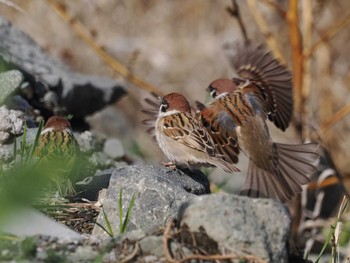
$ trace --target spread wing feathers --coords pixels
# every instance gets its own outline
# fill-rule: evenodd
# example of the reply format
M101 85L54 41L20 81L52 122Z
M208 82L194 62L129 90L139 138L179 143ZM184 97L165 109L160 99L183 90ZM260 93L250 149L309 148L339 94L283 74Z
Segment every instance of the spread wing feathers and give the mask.
M201 124L200 121L195 118L189 113L177 113L163 118L163 131L165 135L184 144L189 147L199 151L205 152L210 156L217 156L214 148L214 144L210 136L206 130Z
M209 134L212 139L214 143L215 149L219 155L223 156L224 160L230 163L238 163L239 148L236 131L237 124L229 117L225 111L220 112L216 111L211 107L207 108L203 105L201 112L198 113L199 118Z
M292 117L293 107L293 91L292 76L289 70L276 59L273 56L271 52L266 51L262 45L255 47L252 44L244 46L237 45L237 52L230 59L232 65L241 78L248 79L264 88L260 90L266 98L265 103L265 107L268 112L268 118L279 128L284 131L287 128Z
M151 92L152 97L150 98L145 98L144 100L148 107L147 109L143 109L142 112L146 115L147 115L146 119L142 120L142 124L149 128L147 128L147 133L149 133L155 140L155 125L158 115L160 104L159 96L155 93Z

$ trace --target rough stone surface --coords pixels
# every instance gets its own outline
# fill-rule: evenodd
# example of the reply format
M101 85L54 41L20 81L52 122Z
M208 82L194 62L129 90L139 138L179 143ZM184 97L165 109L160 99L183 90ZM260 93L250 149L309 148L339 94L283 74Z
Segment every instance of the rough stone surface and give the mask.
M17 70L12 70L1 73L0 74L0 105L2 105L9 95L17 89L22 82L24 78L21 72Z
M237 254L251 254L269 262L288 262L288 255L286 246L290 232L291 217L286 208L282 204L272 200L266 199L255 199L233 195L223 194L201 196L192 200L183 206L180 213L181 226L185 224L193 231L199 232L202 226L210 238L218 242L219 248L226 248Z
M19 135L23 130L24 121L23 120L23 113L19 111L11 110L7 109L5 106L1 106L0 109L0 129L2 141L2 143L6 143L9 139L11 135Z
M92 201L97 201L99 193L102 189L107 188L109 185L110 178L114 170L115 169L110 169L98 172L93 176L86 177L85 179L81 181L76 183L76 189L77 193L79 193L75 196L79 198L84 198L89 200Z
M103 150L106 155L113 159L115 159L122 158L125 154L125 152L122 144L120 140L115 138L110 138L105 141Z
M70 113L77 117L83 117L101 109L105 106L114 102L126 93L122 85L111 79L103 77L91 76L75 73L67 66L59 61L49 57L30 37L15 27L8 21L4 18L0 16L0 55L7 63L20 69L24 75L26 80L35 88L35 92L41 99L49 89L57 90L60 100Z
M204 174L200 173L193 174L189 176L178 170L148 165L135 165L115 169L111 177L110 184L104 201L103 206L114 232L119 234L119 218L118 213L119 193L123 188L123 195L122 199L123 209L123 215L125 215L134 193L136 198L132 213L127 229L130 231L136 229L140 229L147 231L155 227L162 226L171 219L177 217L178 210L183 203L197 197L197 196L191 193L202 194L209 193L209 183ZM91 236L101 238L108 238L108 235L99 227L96 225ZM102 213L97 220L98 223L105 225Z

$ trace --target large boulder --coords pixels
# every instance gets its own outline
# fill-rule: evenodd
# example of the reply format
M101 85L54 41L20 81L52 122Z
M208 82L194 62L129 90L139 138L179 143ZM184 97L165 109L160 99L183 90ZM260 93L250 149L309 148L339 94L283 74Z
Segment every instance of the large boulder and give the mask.
M279 202L269 199L254 199L246 197L226 194L217 194L201 196L192 200L183 206L180 217L180 226L187 226L191 232L201 232L205 231L209 238L217 242L219 251L225 250L241 256L252 255L268 262L288 262L287 242L290 234L291 218L287 208Z
M126 93L121 84L110 78L80 74L72 71L67 65L49 56L30 37L12 25L12 23L0 16L0 60L4 60L10 68L18 68L24 75L25 81L29 82L34 89L35 95L31 103L35 104L36 108L41 108L49 107L45 104L62 104L68 111L76 117L83 117L101 109L105 106L113 103ZM58 95L52 96L54 101L44 102L45 95L49 92L54 92ZM55 110L50 108L49 110Z
M129 231L139 229L146 231L164 225L170 220L177 217L178 211L183 203L197 197L196 195L205 194L210 192L209 183L205 175L200 172L189 172L186 174L179 170L175 170L168 168L149 165L136 165L132 166L127 166L114 170L110 180L106 195L103 201L103 207L109 221L115 234L119 234L119 193L123 188L122 202L123 216L124 218L133 195L135 195L135 201L130 220L127 229ZM91 236L100 238L109 237L106 232L96 225ZM101 212L96 222L106 227L106 223Z

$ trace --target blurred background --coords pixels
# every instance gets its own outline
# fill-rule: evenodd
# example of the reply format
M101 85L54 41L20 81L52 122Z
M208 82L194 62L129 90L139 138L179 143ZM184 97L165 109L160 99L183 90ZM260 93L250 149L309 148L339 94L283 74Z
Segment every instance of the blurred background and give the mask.
M168 1L154 0L83 0L77 1L56 1L68 16L82 24L89 36L113 58L126 67L130 72L163 93L180 92L187 96L191 103L197 100L204 102L208 99L205 89L212 80L222 77L234 77L235 73L230 66L227 54L232 43L244 41L237 17L232 16L227 9L232 7L232 0L217 1L187 0ZM324 1L300 1L298 9L293 14L292 5L296 1L276 0L238 1L240 16L249 39L256 44L264 44L283 60L293 72L296 96L295 118L287 131L283 133L270 125L271 132L275 141L295 143L311 140L321 141L328 150L336 169L344 178L345 184L350 185L350 113L350 15L350 0ZM0 14L29 35L52 56L64 62L77 72L110 77L122 82L128 94L115 104L87 118L92 130L105 138L114 137L121 139L128 155L141 162L157 163L166 159L141 123L143 117L141 110L145 105L144 98L149 97L149 92L144 89L144 85L136 85L107 65L74 30L72 24L66 23L56 12L52 1L39 0L35 1L17 0L10 1L2 0L0 4ZM232 192L236 191L244 180L244 176L223 174L210 169L212 180ZM243 174L247 168L243 155L239 166Z
M236 41L241 42L243 38L237 20L227 12L227 8L232 6L231 1L211 1L191 0L168 1L152 0L145 1L131 0L125 1L103 0L98 1L82 0L80 1L58 1L69 15L84 25L92 37L109 55L117 60L140 78L156 87L164 93L175 91L184 93L192 103L194 100L205 101L207 96L204 90L212 80L221 77L231 77L235 75L231 68L224 47ZM90 123L93 129L109 137L117 137L148 161L157 161L164 158L150 137L140 123L142 116L140 112L146 92L113 70L75 33L70 24L64 22L54 10L49 1L31 1L19 0L10 2L19 7L1 4L0 15L4 16L29 35L51 55L63 61L76 71L84 73L111 77L123 81L129 93L111 109L104 112L104 116L116 115L120 116L118 123L98 121L93 115ZM350 77L349 63L350 27L346 20L326 41L320 43L311 55L309 92L306 96L305 106L308 120L330 152L338 169L347 179L350 175L349 154L350 141L349 134L350 117L346 114L336 121L327 126L337 112L350 103L349 83ZM287 17L288 1L238 1L242 20L248 36L256 44L266 43L266 36L261 21L256 22L258 14L262 18L289 68L293 69L293 54L290 36L290 28ZM315 43L328 34L346 17L346 10L350 10L350 2L346 0L328 1L327 0L312 1L311 34L311 43ZM294 122L285 134L271 127L276 141L300 141L304 136L299 136L298 124ZM302 35L306 19L300 6L298 22Z

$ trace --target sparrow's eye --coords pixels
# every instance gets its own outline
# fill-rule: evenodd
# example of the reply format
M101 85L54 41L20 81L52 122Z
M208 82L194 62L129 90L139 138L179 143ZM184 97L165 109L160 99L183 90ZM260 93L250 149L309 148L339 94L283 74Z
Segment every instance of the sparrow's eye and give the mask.
M217 91L214 89L213 88L210 92L210 93L212 97L212 98L216 98L217 96Z
M163 101L160 107L161 112L166 112L168 108L168 104L167 103Z

